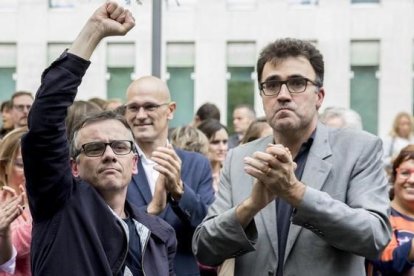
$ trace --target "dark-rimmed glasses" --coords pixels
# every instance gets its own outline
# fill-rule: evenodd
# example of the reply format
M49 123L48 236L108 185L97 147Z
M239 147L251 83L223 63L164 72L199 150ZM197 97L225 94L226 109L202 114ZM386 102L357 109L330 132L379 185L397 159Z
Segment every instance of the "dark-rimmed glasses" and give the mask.
M129 112L134 113L138 113L141 108L146 112L153 112L155 111L162 106L169 105L169 103L156 104L154 103L146 103L142 105L134 104L136 103L126 104L126 110Z
M263 95L268 96L277 96L280 92L282 85L285 84L288 90L291 94L300 93L301 93L305 91L307 87L307 83L309 82L319 88L320 86L318 83L307 78L303 77L294 77L283 81L281 80L268 80L264 82L260 83L259 88Z
M129 140L114 140L110 142L92 142L84 144L80 147L82 148L76 151L75 157L82 153L89 157L99 157L103 155L106 150L106 146L107 148L108 144L116 155L126 155L130 153L133 149L133 142Z

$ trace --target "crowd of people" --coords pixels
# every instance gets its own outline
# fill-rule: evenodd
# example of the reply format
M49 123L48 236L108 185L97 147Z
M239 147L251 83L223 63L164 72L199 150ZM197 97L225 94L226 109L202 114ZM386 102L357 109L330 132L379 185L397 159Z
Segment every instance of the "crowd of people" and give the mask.
M413 120L411 114L403 112L397 115L391 133L384 140L363 131L361 118L355 111L340 107L330 107L320 112L325 96L323 56L310 42L291 38L279 39L267 45L261 52L257 62L257 80L265 116L257 118L254 108L246 104L236 106L233 113L234 134L221 122L220 110L212 103L202 104L188 125L171 129L169 124L179 106L172 98L165 82L155 76L144 76L132 81L125 93L125 101L94 98L87 101L75 101L78 88L90 64L89 59L102 39L116 35L126 35L136 24L130 11L109 0L93 13L69 48L45 70L36 96L27 91L18 91L1 104L0 157L0 276L65 275L290 275L408 275L414 272L414 155Z

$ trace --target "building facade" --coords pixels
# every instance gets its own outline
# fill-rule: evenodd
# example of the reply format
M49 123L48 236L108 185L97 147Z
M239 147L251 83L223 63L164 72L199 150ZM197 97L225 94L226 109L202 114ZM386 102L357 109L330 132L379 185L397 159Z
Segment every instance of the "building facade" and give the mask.
M162 5L162 31L161 78L167 81L174 99L179 104L172 126L187 124L199 106L206 102L213 102L221 109L223 123L231 125L232 108L239 103L248 103L254 106L259 115L263 115L255 70L255 63L260 50L268 43L278 38L291 37L309 40L319 48L325 59L325 101L321 109L331 106L350 107L361 114L365 130L383 136L390 130L394 115L400 111L413 112L413 106L414 0L163 0ZM42 71L69 45L92 12L103 0L0 0L0 101L8 98L16 90L28 90L34 92L39 85ZM151 74L152 34L152 0L123 0L136 19L136 26L126 37L112 37L104 40L91 58L92 63L79 90L78 99L100 98L123 98L127 86L132 79Z

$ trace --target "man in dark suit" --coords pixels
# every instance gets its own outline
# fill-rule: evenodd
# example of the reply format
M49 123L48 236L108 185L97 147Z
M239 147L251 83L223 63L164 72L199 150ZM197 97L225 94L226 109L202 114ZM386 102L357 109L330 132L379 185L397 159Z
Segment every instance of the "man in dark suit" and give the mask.
M110 111L93 115L85 118L76 125L70 145L67 139L65 120L68 108L73 102L82 79L90 63L90 58L96 47L103 38L115 35L125 35L134 27L135 21L131 13L115 2L108 1L101 5L89 19L75 41L42 75L42 82L28 117L29 132L22 138L22 153L28 199L33 221L31 252L31 267L33 276L42 275L111 276L174 275L173 263L176 247L176 240L173 228L160 218L149 215L131 204L126 199L127 187L137 169L137 155L134 147L133 134L124 117Z
M127 90L127 102L125 110L125 116L134 133L139 155L138 169L139 173L133 177L128 189L127 199L152 214L157 215L173 226L176 232L178 244L177 253L175 260L175 267L177 275L199 275L198 265L191 249L191 241L194 230L206 215L208 206L214 201L214 192L212 186L212 174L209 162L206 157L196 153L175 149L168 143L168 122L173 118L173 114L176 108L176 103L171 101L169 90L165 83L156 77L149 76L133 81Z

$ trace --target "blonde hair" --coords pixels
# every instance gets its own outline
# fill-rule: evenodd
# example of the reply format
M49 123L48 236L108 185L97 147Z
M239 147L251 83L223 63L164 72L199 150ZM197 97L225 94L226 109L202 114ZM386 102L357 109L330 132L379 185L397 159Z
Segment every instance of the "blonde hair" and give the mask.
M13 163L15 162L18 153L21 147L20 142L23 135L27 133L28 129L26 126L21 128L17 128L10 132L1 140L0 145L0 187L7 185L7 176L11 174L11 171L13 167Z
M399 122L401 119L401 118L405 117L410 121L411 129L411 133L413 130L413 120L412 115L406 112L399 112L394 119L391 131L390 132L390 136L395 137L399 137L400 135L398 132L398 128Z
M186 126L182 127L178 127L174 129L171 133L171 143L176 147L184 150L196 152L206 155L208 152L209 141L205 134L196 128L191 126Z

